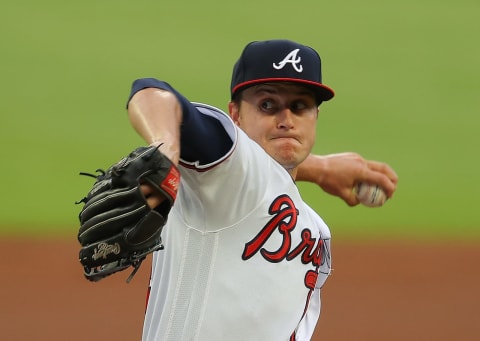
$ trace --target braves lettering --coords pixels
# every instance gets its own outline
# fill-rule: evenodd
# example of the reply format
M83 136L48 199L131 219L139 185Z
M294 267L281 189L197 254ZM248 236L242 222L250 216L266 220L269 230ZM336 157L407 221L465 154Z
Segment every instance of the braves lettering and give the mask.
M246 260L252 257L259 252L263 258L270 262L280 262L284 260L290 261L299 256L303 264L312 263L316 268L321 264L321 260L323 247L323 240L314 238L310 230L306 228L301 232L301 240L296 246L292 247L292 231L296 228L298 212L291 198L286 195L281 195L275 199L269 208L269 214L273 216L255 237L250 242L246 243L242 257L242 259ZM282 241L278 248L273 250L268 250L264 247L266 243L276 231L282 235Z

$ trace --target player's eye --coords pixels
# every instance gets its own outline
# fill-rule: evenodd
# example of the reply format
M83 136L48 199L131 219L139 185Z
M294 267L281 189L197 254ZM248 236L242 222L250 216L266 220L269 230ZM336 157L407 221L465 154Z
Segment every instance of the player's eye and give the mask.
M290 110L293 112L300 112L308 108L309 107L305 102L301 101L294 101L290 106Z
M260 103L260 105L261 109L265 111L271 111L275 109L275 105L273 101L269 100L265 100Z

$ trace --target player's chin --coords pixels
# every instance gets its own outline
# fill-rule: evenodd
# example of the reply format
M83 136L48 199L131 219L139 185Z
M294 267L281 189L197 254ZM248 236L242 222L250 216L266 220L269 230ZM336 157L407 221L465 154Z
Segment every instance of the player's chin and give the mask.
M299 153L298 151L292 150L287 150L283 149L276 152L276 153L272 154L275 160L279 163L285 168L287 169L291 169L295 168L304 160L306 156L303 156L304 153Z
M289 169L294 168L306 158L309 152L298 140L294 139L276 139L271 141L270 142L266 149L269 154L274 157L274 159L285 167Z

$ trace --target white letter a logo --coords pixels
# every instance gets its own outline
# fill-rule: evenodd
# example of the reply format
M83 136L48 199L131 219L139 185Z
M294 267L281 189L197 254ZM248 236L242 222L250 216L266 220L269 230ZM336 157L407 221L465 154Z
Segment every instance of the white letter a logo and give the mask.
M277 64L273 62L273 67L278 70L283 69L287 63L293 64L292 65L292 67L299 73L303 71L303 67L300 63L301 61L301 57L297 56L298 51L299 53L299 49L294 49L296 50L291 51L284 59Z

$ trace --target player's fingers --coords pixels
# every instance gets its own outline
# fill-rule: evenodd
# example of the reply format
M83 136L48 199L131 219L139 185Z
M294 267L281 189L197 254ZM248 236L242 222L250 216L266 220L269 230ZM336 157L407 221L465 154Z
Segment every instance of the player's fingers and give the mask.
M397 184L393 182L390 178L381 173L375 172L373 172L368 178L367 180L363 181L364 182L377 185L382 188L388 198L391 198L396 190Z
M355 206L359 204L360 203L353 190L346 190L341 193L340 192L340 197L345 201L347 205L351 206Z
M146 200L149 207L153 209L160 205L165 199L164 198L160 198L157 196L149 196L151 197L147 197Z
M371 161L367 161L367 165L369 169L379 172L383 174L389 178L392 182L396 184L398 181L398 176L394 170L389 166L383 162L375 161L369 160Z
M146 197L150 195L153 191L153 190L152 186L144 183L140 185L140 189L144 196Z
M396 189L398 181L398 177L394 170L386 164L381 162L368 160L367 163L368 171L364 173L361 180L359 181L380 186L384 191L388 198L392 197Z
M145 197L147 203L150 208L154 208L158 206L165 200L164 196L157 192L151 185L145 184L140 184L140 189Z

